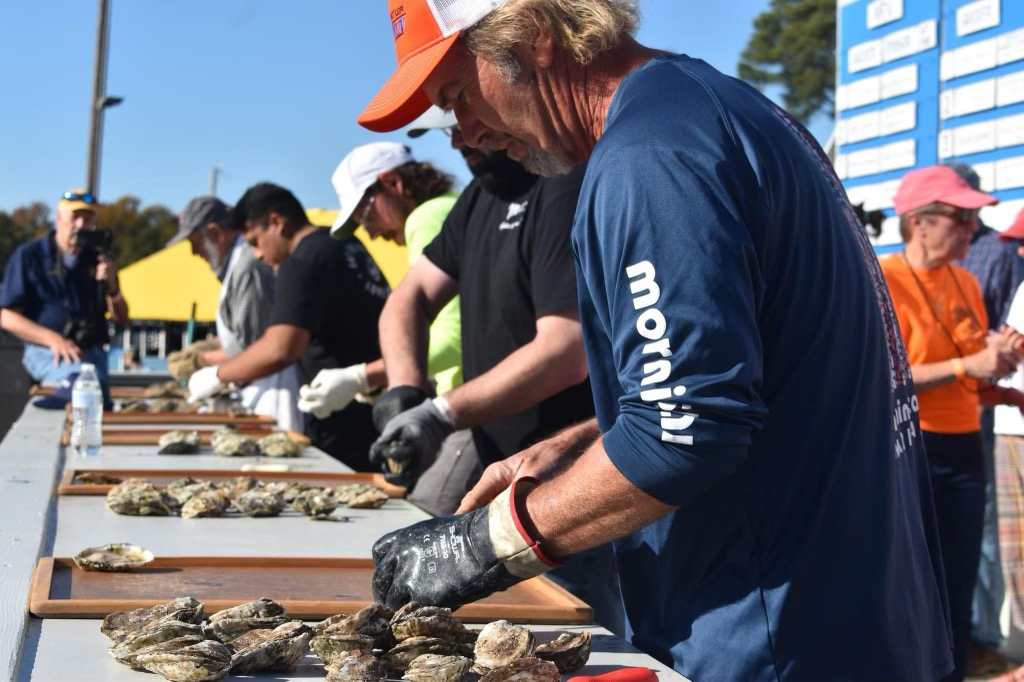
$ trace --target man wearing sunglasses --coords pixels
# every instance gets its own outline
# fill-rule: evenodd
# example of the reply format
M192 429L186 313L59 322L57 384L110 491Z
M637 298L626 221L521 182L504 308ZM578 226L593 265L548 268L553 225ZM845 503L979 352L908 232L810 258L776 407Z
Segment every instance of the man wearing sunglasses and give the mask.
M104 347L109 341L107 315L115 324L122 325L128 322L128 307L120 291L116 264L105 254L83 245L79 233L95 230L97 201L92 194L76 189L64 193L57 206L54 229L39 239L17 247L6 267L2 298L0 302L0 327L26 342L23 364L34 380L45 383L55 383L78 371L81 362L94 363L103 385L107 385L107 352Z

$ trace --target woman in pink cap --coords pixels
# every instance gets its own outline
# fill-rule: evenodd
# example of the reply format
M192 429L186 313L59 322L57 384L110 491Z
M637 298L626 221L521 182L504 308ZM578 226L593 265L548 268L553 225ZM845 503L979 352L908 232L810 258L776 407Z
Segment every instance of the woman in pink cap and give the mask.
M1004 327L1002 333L987 333L988 321L979 284L971 274L952 262L966 256L972 234L976 231L978 209L998 202L995 198L971 188L955 171L940 165L914 170L903 177L894 199L905 249L880 261L907 350L918 401L921 434L928 456L953 631L955 671L947 680L962 680L970 637L972 596L980 557L983 518L985 477L980 430L979 405L1001 401L991 383L1013 370L1020 358L1014 349L1024 338L1013 329Z

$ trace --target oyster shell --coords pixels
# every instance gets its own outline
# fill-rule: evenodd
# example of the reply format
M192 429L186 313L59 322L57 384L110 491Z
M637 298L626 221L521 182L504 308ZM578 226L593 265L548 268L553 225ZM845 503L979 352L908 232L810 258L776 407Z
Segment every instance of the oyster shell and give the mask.
M374 490L369 490L361 493L350 499L347 504L351 508L380 508L388 501L389 496L380 489L375 488Z
M158 454L193 454L198 452L200 444L200 434L196 431L172 430L160 436L158 443L159 447Z
M199 625L177 621L161 621L131 633L120 642L112 646L108 651L118 662L129 666L135 669L141 669L136 659L137 654L144 649L176 639L189 636L203 638L203 629Z
M392 614L391 609L380 603L374 603L349 616L333 616L317 624L313 630L319 634L353 634L369 636L373 639L375 648L388 649L394 644L389 619Z
M233 479L219 483L218 487L228 492L229 496L233 499L245 492L259 487L260 485L258 480L250 476L240 476Z
M211 623L221 620L227 619L250 618L264 618L283 615L286 609L280 604L268 598L259 599L213 613L208 617Z
M585 665L591 652L591 631L584 631L579 633L562 633L552 641L537 646L534 652L535 656L540 659L553 662L556 666L559 672L563 674L575 672Z
M431 606L419 608L408 612L399 619L391 623L391 628L396 640L401 641L417 636L434 637L461 644L467 630L460 621L452 616L451 609Z
M73 481L76 484L108 484L115 485L123 482L122 478L105 474L97 471L83 471L75 474Z
M381 682L385 678L383 666L376 657L368 653L354 653L340 659L337 668L328 668L327 682Z
M283 432L277 432L261 438L257 443L261 452L265 455L271 457L296 457L300 455L303 447Z
M300 493L291 503L292 509L311 517L317 518L329 516L338 505L331 490L326 488L313 488Z
M340 504L346 504L360 494L371 491L380 491L381 489L371 484L365 483L350 483L338 485L334 490L335 497Z
M214 613L209 618L209 623L204 629L205 634L208 638L227 643L253 630L265 629L272 630L288 622L288 618L284 613L284 607L268 598L261 598L260 600L249 602Z
M325 633L311 637L310 646L316 655L323 663L326 668L330 670L338 668L343 660L354 654L361 653L370 654L373 649L373 639L365 635L338 633Z
M461 682L472 664L471 660L462 656L442 656L434 654L425 654L414 659L404 674L403 679L413 682Z
M212 483L208 481L199 480L188 477L183 477L172 481L164 487L164 491L175 499L181 506L193 497L201 493L216 490L216 486Z
M253 517L266 517L279 515L284 508L285 504L280 494L265 489L255 488L239 495L232 500L233 507L243 514Z
M291 671L310 649L309 643L312 635L311 629L300 621L289 621L271 630L253 630L231 641L231 645L235 652L232 658L232 674L250 674L263 671L286 672Z
M226 676L231 669L232 659L230 648L218 642L210 641L204 641L173 650L140 654L136 659L143 669L156 673L173 682L203 682L220 679Z
M172 380L149 385L143 391L144 397L149 398L167 397L188 398L188 391L178 381Z
M211 436L211 443L214 454L227 457L236 456L256 456L260 454L260 448L253 439L232 429L225 428L216 430Z
M204 605L191 597L182 597L167 603L151 607L111 613L102 620L100 631L115 643L123 642L129 635L161 622L175 621L198 625L203 621Z
M111 488L105 499L107 507L116 513L127 515L143 515L166 516L176 514L179 506L176 500L165 492L157 488L144 479L129 479Z
M448 656L460 653L460 645L455 643L437 638L427 637L413 637L402 641L382 656L382 661L388 669L403 674L417 657L427 654L435 654Z
M508 664L517 659L530 656L534 648L534 636L530 630L522 626L515 625L505 620L499 620L487 624L481 629L474 648L474 670L482 673Z
M221 491L211 490L196 495L190 498L181 508L181 516L185 518L208 517L213 517L222 516L229 506L229 500Z
M152 552L139 546L128 543L116 543L97 547L88 548L73 557L76 564L85 570L90 570L110 572L123 572L132 570L152 561L154 557Z
M561 678L556 667L553 663L533 657L524 657L513 661L508 664L490 671L481 677L479 682L560 682Z

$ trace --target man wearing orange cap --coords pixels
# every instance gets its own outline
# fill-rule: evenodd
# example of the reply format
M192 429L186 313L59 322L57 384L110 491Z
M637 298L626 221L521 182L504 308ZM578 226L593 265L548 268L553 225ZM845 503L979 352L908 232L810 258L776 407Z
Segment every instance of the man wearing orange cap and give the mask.
M697 60L647 49L632 38L639 14L629 0L392 0L388 5L400 68L359 119L365 127L383 131L406 124L430 103L453 109L468 144L486 150L503 149L534 171L552 175L588 159L572 232L583 334L598 418L492 466L470 496L472 512L426 521L384 536L374 546L376 596L394 606L409 600L455 606L555 567L567 555L614 540L629 635L634 644L695 680L766 682L877 680L917 682L941 680L952 668L940 559L926 460L917 431L912 377L881 272L857 218L822 151L803 128L756 91Z
M0 302L0 326L25 342L24 365L35 381L50 383L57 382L78 371L81 362L94 363L103 385L107 385L107 353L104 347L109 341L106 315L116 324L123 325L128 321L128 308L119 288L116 265L109 256L82 244L81 232L95 230L97 201L93 195L77 188L64 193L57 206L54 229L35 241L19 246L12 255L5 269L3 293Z

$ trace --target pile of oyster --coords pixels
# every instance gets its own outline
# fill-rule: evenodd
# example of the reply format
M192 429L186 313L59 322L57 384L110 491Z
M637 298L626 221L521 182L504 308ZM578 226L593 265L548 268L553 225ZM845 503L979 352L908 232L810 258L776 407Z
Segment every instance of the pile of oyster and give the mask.
M230 398L230 394L222 394L194 403L187 402L188 390L175 379L150 385L144 389L142 398L115 398L114 403L114 411L126 413L154 413L171 412L185 414L201 412L225 412L235 416L247 416L253 413Z
M231 428L225 427L212 432L210 440L214 454L227 457L240 456L297 457L302 454L302 445L295 441L285 432L275 432L262 438L258 441ZM198 431L172 430L161 435L158 441L158 454L194 454L198 452L201 444L201 437Z
M525 682L559 682L561 673L570 673L583 668L590 654L591 632L565 633L548 643L536 647L533 634L526 628L502 620L490 623L477 633L467 630L449 609L421 606L413 602L394 612L381 604L372 604L354 614L333 616L310 628L299 621L289 619L280 604L265 598L216 613L204 620L203 605L188 596L156 607L112 614L104 620L100 630L114 642L109 651L116 660L135 669L156 672L172 682L218 680L229 674L248 675L260 672L289 672L311 648L326 668L328 681L380 682L398 677L411 682L502 682L510 679Z
M312 630L300 621L289 619L281 605L266 598L214 613L204 622L204 605L189 596L155 607L112 613L104 619L100 629L114 644L107 650L117 661L134 669L156 673L173 682L201 682L220 679L230 674L248 675L260 672L289 672L308 652Z
M200 435L197 431L173 430L162 434L158 440L158 454L193 454L198 453L201 441Z
M348 520L331 514L343 503L351 508L378 508L390 498L385 492L375 486L364 484L344 484L335 488L314 486L296 481L260 481L252 477L243 476L232 479L215 482L187 477L179 478L160 488L144 478L130 478L113 487L106 495L106 505L113 512L125 515L150 516L181 516L187 518L224 516L234 512L253 517L278 516L288 507L315 520Z

